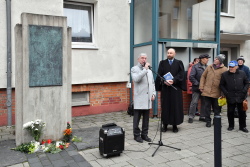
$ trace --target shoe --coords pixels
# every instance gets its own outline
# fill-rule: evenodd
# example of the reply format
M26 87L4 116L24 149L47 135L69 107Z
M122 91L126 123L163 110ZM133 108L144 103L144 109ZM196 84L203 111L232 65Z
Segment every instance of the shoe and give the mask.
M135 137L134 136L134 140L140 143L143 143L143 139L139 136Z
M205 122L205 118L204 117L200 117L199 120L200 121Z
M231 131L235 128L233 127L227 127L229 128L226 130Z
M157 115L153 115L152 119L158 119Z
M248 133L248 129L247 131L246 127L238 129L242 131L244 131L242 132Z
M167 130L167 125L163 125L162 130L162 132L166 132Z
M195 113L196 116L200 116L200 113L198 112Z
M148 142L149 142L153 141L146 135L147 136L141 136L142 139Z
M173 125L173 132L176 133L178 132L178 129L176 125Z
M191 118L189 118L188 123L193 123L193 119Z
M211 122L206 122L206 127L211 127Z

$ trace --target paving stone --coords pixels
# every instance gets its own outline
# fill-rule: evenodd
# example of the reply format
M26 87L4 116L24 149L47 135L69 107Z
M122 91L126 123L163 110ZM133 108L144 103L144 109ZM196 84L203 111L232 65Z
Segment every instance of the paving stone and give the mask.
M104 167L111 165L115 164L113 163L115 162L110 159L104 158L102 159L98 159L95 161L99 164L101 165L99 166L106 166Z
M52 165L55 167L64 167L69 165L62 159L58 159L58 160L51 161Z
M67 152L69 156L79 155L77 154L79 154L77 150L72 150Z
M72 160L74 159L70 156L63 156L62 159L65 159L63 160L68 161Z
M52 165L51 161L47 160L45 160L41 161L41 162L43 166Z
M35 158L28 158L29 165L30 164L40 162L40 159L37 157L33 157Z
M68 163L68 166L70 167L79 167L79 166L76 162L72 161L74 162Z
M50 154L47 154L48 157L50 161L52 161L62 159L62 156L59 154L58 153L54 154L48 153Z
M78 167L92 167L92 165L86 161L84 162L78 162L76 163L80 166Z
M62 156L69 156L68 152L66 150L62 150L62 151L58 153Z
M134 166L139 167L143 167L151 165L154 165L145 159L135 159L133 160L128 161L128 163Z
M30 167L43 167L42 163L41 162L38 162L34 163L29 163Z
M82 162L87 161L79 154L77 155L72 156L72 157L75 161L76 162Z

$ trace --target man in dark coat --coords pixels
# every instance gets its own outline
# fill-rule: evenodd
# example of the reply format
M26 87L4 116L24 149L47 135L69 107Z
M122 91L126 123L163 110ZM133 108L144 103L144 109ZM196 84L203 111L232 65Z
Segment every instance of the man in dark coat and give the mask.
M157 91L161 91L161 106L162 112L161 119L162 117L163 126L162 131L165 132L167 131L167 126L168 124L173 125L173 132L177 133L178 131L177 125L181 124L183 121L184 116L183 111L182 87L182 85L184 81L184 69L183 62L174 58L176 53L175 54L175 50L171 48L172 49L168 49L167 54L167 59L160 62L158 69L158 73L162 78L166 73L170 72L172 74L173 78L168 80L163 81L159 76L157 76L155 86L156 84L156 89ZM171 86L173 86L178 90L176 90Z
M231 61L229 64L229 70L223 73L221 79L220 83L220 87L222 91L226 97L227 101L227 113L229 125L228 130L231 131L234 129L234 111L236 106L237 106L239 117L239 130L244 131L242 132L248 133L248 131L246 128L246 114L244 110L243 112L243 102L246 98L249 84L247 77L244 71L239 70L237 61Z
M202 54L199 56L200 62L193 66L189 78L192 84L192 99L190 104L189 113L189 118L188 123L193 123L193 120L195 116L196 109L198 104L198 100L201 99L201 107L200 116L199 120L202 121L204 120L205 122L205 111L204 98L205 97L201 96L201 93L199 89L200 79L207 66L210 56L207 54Z
M242 56L241 56L237 59L239 70L240 70L244 71L250 83L250 71L248 66L244 65L245 61L244 57Z

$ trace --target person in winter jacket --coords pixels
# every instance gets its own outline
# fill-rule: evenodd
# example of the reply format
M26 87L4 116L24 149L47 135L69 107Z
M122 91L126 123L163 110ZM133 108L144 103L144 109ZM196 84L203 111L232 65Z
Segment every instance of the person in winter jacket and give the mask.
M239 120L239 130L244 131L242 132L248 133L248 131L246 128L246 114L244 110L243 112L243 102L246 98L249 84L249 82L245 73L245 72L238 69L238 65L237 61L234 60L229 63L229 70L223 73L221 79L220 83L220 87L222 91L226 97L227 101L227 111L228 121L229 125L228 130L231 131L234 129L234 111L236 106L238 110Z
M242 56L240 56L237 60L238 65L238 69L244 71L246 75L249 82L250 82L250 71L248 66L244 65L245 61L244 57Z
M205 110L204 105L204 97L200 95L202 94L201 93L199 89L200 79L207 66L210 56L207 54L203 54L199 56L200 62L194 65L192 68L189 78L192 84L192 99L190 104L189 113L189 118L188 123L193 123L193 120L195 116L196 109L198 104L198 100L201 99L201 105L202 103L201 110L200 118L199 120L201 121L205 119L205 113L204 115Z
M214 113L215 116L220 114L220 111L221 109L218 104L218 99L221 95L221 91L219 86L222 73L226 71L227 71L227 69L224 65L223 62L225 58L225 55L221 54L217 56L216 56L212 65L209 65L203 73L201 77L200 84L199 88L202 93L201 95L204 96L205 106L205 115L206 127L211 127L211 116L210 118L211 112L211 106L212 106Z

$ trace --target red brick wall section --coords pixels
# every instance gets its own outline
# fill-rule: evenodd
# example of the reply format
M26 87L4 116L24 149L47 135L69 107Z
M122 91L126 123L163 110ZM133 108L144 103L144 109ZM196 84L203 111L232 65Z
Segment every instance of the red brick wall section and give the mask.
M6 89L0 89L0 126L4 126L8 124L8 114L6 102L7 100L7 93ZM15 111L14 113L15 109L15 93L13 89L12 92L12 123L14 126L15 122Z
M92 84L76 85L72 85L72 92L76 92L89 91L90 95L89 99L90 105L84 106L82 106L72 107L72 116L76 116L89 115L102 113L127 110L128 105L129 101L129 90L126 86L126 85L125 81L121 83L108 83Z
M76 85L72 85L72 92L90 91L90 105L74 107L72 107L72 117L78 116L98 114L103 113L119 111L123 111L127 110L128 105L130 101L130 89L126 87L126 82L118 83L108 83L92 84ZM7 123L8 116L6 102L7 98L6 89L0 89L0 126L5 126L8 122ZM183 92L183 105L184 113L187 114L191 99L191 95L189 95L185 92ZM15 125L15 92L13 88L12 93L12 121ZM160 91L158 94L158 110L161 111L160 96Z

